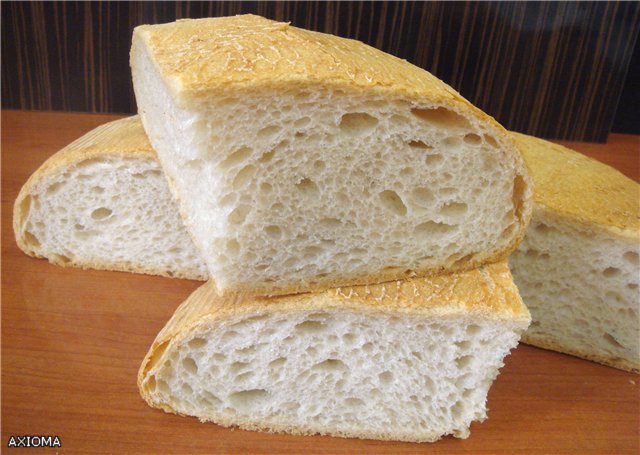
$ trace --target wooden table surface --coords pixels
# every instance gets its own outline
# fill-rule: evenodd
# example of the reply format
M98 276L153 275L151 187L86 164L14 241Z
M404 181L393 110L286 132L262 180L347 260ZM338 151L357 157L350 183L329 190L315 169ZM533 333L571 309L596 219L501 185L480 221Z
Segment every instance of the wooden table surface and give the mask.
M7 450L10 435L58 435L62 449L39 449L37 453L345 453L461 453L486 454L543 453L606 454L639 453L640 403L640 376L557 353L520 345L508 358L488 396L489 420L473 424L467 441L449 437L433 444L414 444L318 437L303 437L232 430L151 409L141 400L135 383L138 367L153 339L175 309L197 286L197 282L112 272L60 268L20 253L14 241L12 227L12 205L23 182L47 157L88 130L117 116L3 111L2 116L2 414L0 450L19 453L19 449ZM572 143L573 148L612 164L637 181L640 176L640 138L613 134L608 145Z

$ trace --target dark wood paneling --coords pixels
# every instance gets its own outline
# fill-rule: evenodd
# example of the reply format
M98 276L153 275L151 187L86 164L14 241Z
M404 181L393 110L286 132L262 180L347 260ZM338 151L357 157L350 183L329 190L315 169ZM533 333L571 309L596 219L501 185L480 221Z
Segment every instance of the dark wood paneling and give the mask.
M177 18L232 15L251 12L275 19L290 21L297 26L358 39L412 62L432 72L453 86L472 102L496 118L508 128L544 137L583 140L604 140L611 128L640 26L640 2L243 2L2 2L2 108L126 113L135 111L128 64L129 45L133 26L144 23L170 22Z

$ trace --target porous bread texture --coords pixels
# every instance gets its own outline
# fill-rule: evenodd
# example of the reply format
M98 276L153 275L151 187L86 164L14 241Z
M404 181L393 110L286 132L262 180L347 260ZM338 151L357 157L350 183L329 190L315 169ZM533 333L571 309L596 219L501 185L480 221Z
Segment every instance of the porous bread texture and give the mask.
M91 131L53 156L37 170L23 187L14 205L14 231L18 246L28 255L46 258L57 265L134 272L203 280L208 276L201 254L196 250L180 218L178 207L169 190L161 168L136 116L108 123Z
M531 319L520 299L505 263L454 275L369 286L342 288L320 293L267 298L219 297L212 281L201 287L181 306L155 340L140 369L138 383L142 396L150 405L166 411L249 430L420 442L431 442L449 434L462 438L468 437L471 422L486 419L486 394L508 354Z
M533 219L523 242L509 260L515 281L534 320L522 339L526 343L584 358L627 371L640 372L640 185L613 169L567 148L525 135L515 135L535 184Z
M530 216L530 185L521 158L506 131L445 84L421 69L358 42L302 30L253 16L180 21L170 24L135 28L130 62L141 119L186 217L185 221L221 294L234 291L273 295L324 289L335 286L368 283L468 269L505 257L519 243Z

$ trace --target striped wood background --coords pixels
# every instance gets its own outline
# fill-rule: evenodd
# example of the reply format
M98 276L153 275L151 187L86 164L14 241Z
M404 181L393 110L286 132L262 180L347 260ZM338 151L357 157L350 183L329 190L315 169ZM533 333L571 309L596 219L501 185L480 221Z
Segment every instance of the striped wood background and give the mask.
M405 59L430 71L453 86L472 102L496 118L508 128L543 137L603 141L610 131L637 37L640 21L640 2L290 2L2 2L2 108L126 113L136 111L127 61L132 28L141 23L169 22L177 18L231 15L251 12L275 19L290 21L297 26L358 39Z

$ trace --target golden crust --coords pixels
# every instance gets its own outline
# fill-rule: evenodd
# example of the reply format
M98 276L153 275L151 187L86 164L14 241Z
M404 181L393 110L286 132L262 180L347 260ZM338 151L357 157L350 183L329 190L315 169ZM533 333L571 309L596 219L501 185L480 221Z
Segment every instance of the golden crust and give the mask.
M404 61L357 41L302 29L251 14L231 17L196 19L186 19L167 24L138 26L134 31L134 40L138 37L144 40L161 75L177 96L201 96L230 84L242 84L248 87L272 83L285 85L296 82L317 84L324 83L369 88L391 88L395 91L418 95L435 96L439 98L463 99L457 92L429 73Z
M588 226L608 228L619 234L632 237L637 240L640 232L640 185L613 168L565 147L537 138L517 133L512 133L529 169L534 185L534 202L543 206L556 215Z
M161 358L169 344L178 342L195 327L201 325L212 326L227 319L271 312L281 313L321 309L350 310L360 312L388 312L415 317L463 317L472 320L487 319L512 324L522 331L530 324L530 315L519 295L506 262L501 262L463 273L361 286L355 286L332 289L323 292L271 297L254 297L244 294L222 297L217 294L214 283L209 281L195 291L177 310L155 339L139 370L138 383L143 398L152 406L156 407L144 385L146 374ZM176 412L163 406L166 411Z

